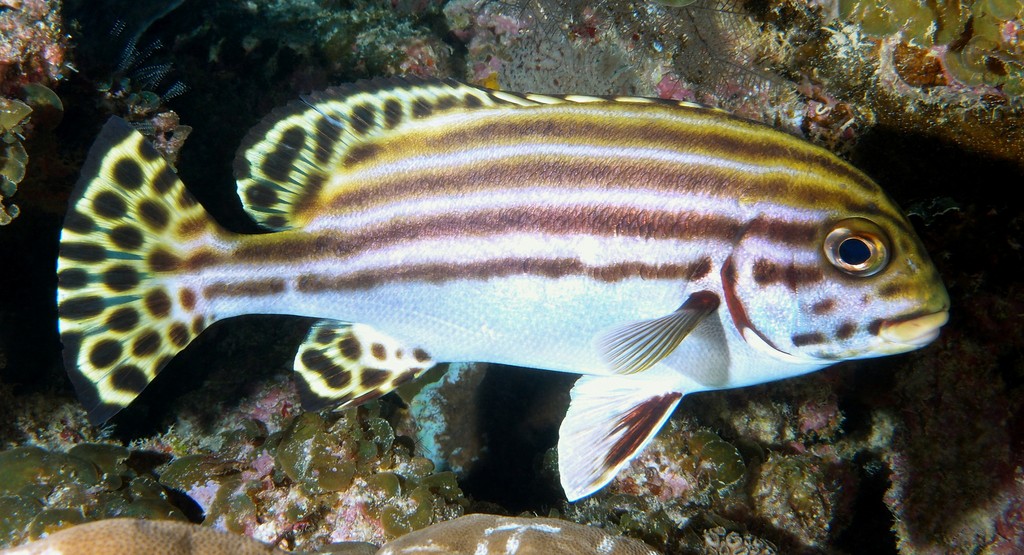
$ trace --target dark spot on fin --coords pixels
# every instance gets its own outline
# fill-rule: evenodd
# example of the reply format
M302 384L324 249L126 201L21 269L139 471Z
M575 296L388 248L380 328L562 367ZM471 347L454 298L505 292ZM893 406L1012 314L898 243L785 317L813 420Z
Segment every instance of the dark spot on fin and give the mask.
M671 385L658 380L640 380L628 377L612 376L582 376L572 388L570 405L559 431L558 452L560 480L568 500L573 501L592 494L612 480L618 471L641 451L663 425L684 394L672 390Z
M662 317L630 323L612 330L601 337L598 341L598 345L609 367L617 374L633 374L641 372L651 367L670 354L699 323L718 308L720 301L718 295L709 291L694 292L675 312Z
M421 348L410 348L370 326L327 320L323 320L313 326L297 352L294 365L298 381L298 390L303 407L308 410L315 410L338 403L343 408L354 406L385 394L420 375L435 364Z

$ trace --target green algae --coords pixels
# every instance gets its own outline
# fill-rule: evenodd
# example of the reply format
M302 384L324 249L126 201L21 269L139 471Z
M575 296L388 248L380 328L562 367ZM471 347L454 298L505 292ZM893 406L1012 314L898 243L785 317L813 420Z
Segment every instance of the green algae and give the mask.
M373 494L383 498L391 498L401 494L401 483L398 475L392 472L381 472L368 477L365 480L367 489Z
M14 494L19 495L28 495L42 500L49 496L55 487L60 484L71 482L87 487L98 485L100 481L99 471L95 465L85 459L61 453L52 453L37 447L21 447L0 453L0 495Z
M354 450L356 454L355 462L335 453L340 446L344 452L344 445L339 445L335 435L327 429L327 422L316 413L304 413L295 418L282 433L280 442L275 453L275 462L288 477L300 485L310 494L316 494L347 489L356 473L356 465L367 462L378 454L378 446L373 442L365 439L361 429L356 428Z
M740 481L746 473L746 466L742 456L737 448L732 444L722 440L717 434L708 430L701 430L693 434L688 441L689 452L694 456L694 468L698 474L707 479L716 491L730 487Z
M165 489L152 476L137 473L126 464L132 451L120 446L101 444L81 444L73 447L66 453L51 451L33 446L25 446L0 452L0 545L16 543L41 536L74 524L106 518L125 517L186 520L184 514L168 501Z
M99 470L101 485L108 490L117 490L125 483L122 478L127 472L126 462L130 454L129 450L123 446L106 444L80 444L69 449L68 454L90 462Z
M28 524L26 528L26 535L28 539L35 540L63 529L86 521L85 517L80 510L75 509L59 508L57 509L45 509L36 514Z
M43 508L43 504L34 498L26 496L2 496L0 500L0 545L13 543L21 537L31 521Z

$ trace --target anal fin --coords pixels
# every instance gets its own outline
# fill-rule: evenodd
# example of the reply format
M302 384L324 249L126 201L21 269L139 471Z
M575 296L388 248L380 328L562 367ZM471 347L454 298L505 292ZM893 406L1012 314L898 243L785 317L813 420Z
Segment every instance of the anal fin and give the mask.
M419 376L435 364L423 349L408 346L368 325L322 320L312 326L296 355L294 368L298 376L298 388L303 407L308 410L317 410L333 404L340 404L340 408L352 407L378 397Z
M560 480L567 499L574 501L592 494L610 482L621 468L639 453L663 425L676 407L683 394L667 386L664 380L648 380L619 376L584 376L579 378L572 389L570 406L559 430L558 455Z

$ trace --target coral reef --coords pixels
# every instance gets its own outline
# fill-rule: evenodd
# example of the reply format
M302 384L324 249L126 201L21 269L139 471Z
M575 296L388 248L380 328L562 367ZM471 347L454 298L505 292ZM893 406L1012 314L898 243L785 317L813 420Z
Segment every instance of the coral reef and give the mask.
M763 51L774 47L738 2L701 1L684 3L603 1L597 2L514 2L457 0L445 6L445 15L457 36L468 43L467 72L475 82L507 89L555 94L567 92L600 95L636 95L691 100L722 107L767 121L784 121L795 130L797 117L804 109L792 93L794 86L762 67Z
M603 491L591 498L565 507L566 516L574 521L610 526L672 554L699 550L710 526L724 526L740 536L753 532L779 546L782 552L802 552L829 545L846 528L857 492L855 474L849 460L865 445L842 439L841 416L828 374L738 391L699 395L688 401L643 452Z
M259 0L241 8L228 2L210 6L211 17L218 19L223 16L240 17L251 23L239 38L245 51L256 52L269 48L279 49L273 63L285 63L296 58L307 61L303 64L289 64L288 70L309 71L331 74L343 73L351 77L370 75L410 74L424 77L446 75L449 71L450 48L424 25L440 7L437 2L391 2L376 0L356 0L339 9L335 2L297 2L282 0ZM295 79L315 79L310 75L301 77L296 74Z
M340 541L358 540L380 543L407 532L462 515L468 505L451 473L435 473L429 460L413 454L414 442L396 435L374 404L342 413L295 413L289 409L297 400L291 380L281 379L269 382L210 427L203 414L190 414L163 434L125 446L113 443L85 443L90 439L61 432L36 433L36 440L54 444L50 450L28 445L0 451L0 510L4 515L0 545L21 543L68 525L107 518L130 516L155 519L200 520L207 526L244 534L273 545L312 550ZM76 406L77 426L84 431L90 430ZM40 413L41 422L53 416Z
M899 35L901 40L892 54L900 76L911 86L986 87L973 92L979 95L987 94L1016 97L1024 93L1024 52L1020 48L1024 9L1019 2L1000 0L981 0L950 4L946 3L929 5L911 1L892 3L847 0L838 2L838 11L841 18L859 23L863 33L868 37L881 38Z
M426 376L412 386L420 388L410 395L398 392L404 396L408 395L409 415L407 426L410 436L415 437L420 450L439 469L452 471L458 476L464 476L468 470L479 458L482 446L480 425L472 419L466 420L467 407L472 407L477 397L477 391L486 371L486 364L451 364L437 381L430 381L430 376Z

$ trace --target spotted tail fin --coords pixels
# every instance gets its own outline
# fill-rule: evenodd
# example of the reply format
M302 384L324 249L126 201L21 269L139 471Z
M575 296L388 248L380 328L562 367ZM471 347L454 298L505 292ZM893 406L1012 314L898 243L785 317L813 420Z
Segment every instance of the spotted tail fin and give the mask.
M67 372L93 423L102 423L131 402L151 382L164 365L211 322L195 292L181 285L179 265L186 254L225 234L184 187L174 171L143 136L118 117L107 121L90 151L76 187L72 193L61 236L57 268L59 325Z

